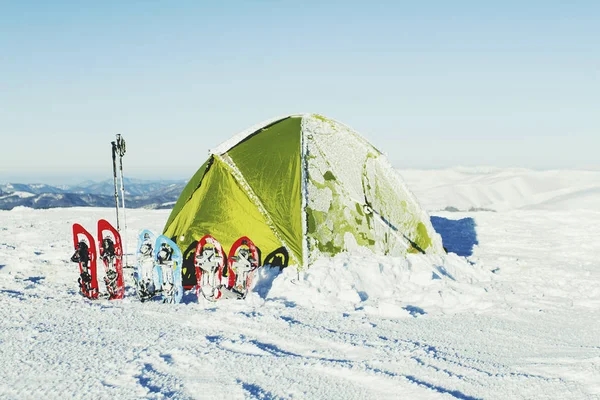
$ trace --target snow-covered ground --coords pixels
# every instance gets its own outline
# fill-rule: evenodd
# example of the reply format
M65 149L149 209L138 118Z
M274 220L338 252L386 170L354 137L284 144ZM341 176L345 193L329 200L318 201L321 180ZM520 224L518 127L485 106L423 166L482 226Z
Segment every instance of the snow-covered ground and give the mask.
M209 303L187 293L182 304L139 303L127 275L127 297L121 301L88 301L77 294L77 265L68 261L72 253L71 226L78 221L94 233L97 218L115 219L113 209L89 208L0 211L0 398L17 399L57 398L165 398L360 399L364 398L399 399L579 399L600 398L600 222L600 208L592 199L599 181L576 173L557 188L535 183L521 170L504 171L507 182L525 182L517 192L494 187L486 172L469 187L463 178L452 181L447 169L436 178L427 171L402 174L428 209L484 207L501 204L497 212L433 212L433 221L450 253L444 259L415 255L405 259L340 256L322 261L304 273L263 271L255 289L246 300ZM146 227L160 232L170 211L128 210L128 240L132 248L138 230ZM589 186L592 194L581 189Z

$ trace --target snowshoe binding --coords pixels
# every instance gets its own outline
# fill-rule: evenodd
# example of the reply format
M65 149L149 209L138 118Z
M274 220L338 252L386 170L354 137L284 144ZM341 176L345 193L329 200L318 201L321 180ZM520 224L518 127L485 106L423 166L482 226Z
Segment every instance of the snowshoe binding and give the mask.
M217 301L221 296L221 290L222 286L221 282L223 270L227 261L225 254L220 243L215 238L210 235L205 235L198 243L195 254L194 259L197 281L196 291L198 298L201 292L203 297L210 301Z
M159 285L162 297L164 303L179 303L183 297L182 274L181 270L182 260L182 253L176 244L165 236L162 235L157 238L154 253L154 259L155 267L160 271L159 275Z
M134 279L136 287L136 292L139 299L143 302L152 298L157 292L157 287L159 287L159 278L157 273L155 273L154 256L154 248L156 240L156 236L149 230L143 230L140 234L138 240L136 268L134 275Z
M122 299L124 296L124 288L122 258L123 253L121 239L119 232L107 221L102 219L98 221L98 240L100 251L100 255L105 267L106 275L104 279L109 299Z
M224 275L228 278L228 289L234 293L238 298L243 299L247 296L248 291L251 286L254 272L258 268L260 263L258 249L250 239L246 237L242 237L236 241L230 250L228 259L229 261L229 267Z
M79 224L73 224L73 239L75 251L70 260L79 264L79 273L78 284L80 289L80 293L84 296L91 299L97 299L99 294L98 287L98 283L96 277L96 248L92 235Z

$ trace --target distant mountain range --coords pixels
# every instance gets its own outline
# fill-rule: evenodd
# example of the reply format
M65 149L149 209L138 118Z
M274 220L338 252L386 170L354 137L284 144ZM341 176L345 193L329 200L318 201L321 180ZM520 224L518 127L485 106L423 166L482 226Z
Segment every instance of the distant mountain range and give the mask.
M14 183L0 184L0 210L10 210L15 207L22 206L38 209L43 208L68 207L111 207L115 205L114 194L114 184L112 180L100 181L102 182L89 181L73 186L53 186L42 184L24 184ZM124 182L126 207L133 208L165 209L172 208L186 184L184 180L162 181L152 181L126 178Z

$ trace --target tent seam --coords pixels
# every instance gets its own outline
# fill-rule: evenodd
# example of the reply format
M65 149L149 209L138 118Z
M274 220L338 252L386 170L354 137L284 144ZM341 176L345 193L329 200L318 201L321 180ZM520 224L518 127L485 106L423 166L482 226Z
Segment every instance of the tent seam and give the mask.
M305 138L305 119L304 116L301 120L301 127L300 131L301 139L300 153L301 161L301 168L302 174L301 181L302 203L301 207L302 229L302 245L303 259L306 264L310 266L309 254L310 252L308 236L308 220L307 216L308 196L308 163L307 159L308 153L307 144Z

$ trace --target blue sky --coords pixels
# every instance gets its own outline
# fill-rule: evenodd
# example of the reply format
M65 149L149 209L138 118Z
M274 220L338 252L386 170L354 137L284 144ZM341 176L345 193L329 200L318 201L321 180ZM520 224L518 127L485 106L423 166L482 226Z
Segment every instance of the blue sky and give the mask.
M4 143L0 166L0 181L43 182L53 183L112 178L110 142L118 132L127 140L128 152L124 160L126 176L146 178L189 178L205 159L209 150L245 128L270 117L293 112L317 112L348 124L384 150L397 168L433 168L478 165L543 169L600 168L600 3L596 1L477 2L459 1L389 2L193 1L0 1L0 135Z

